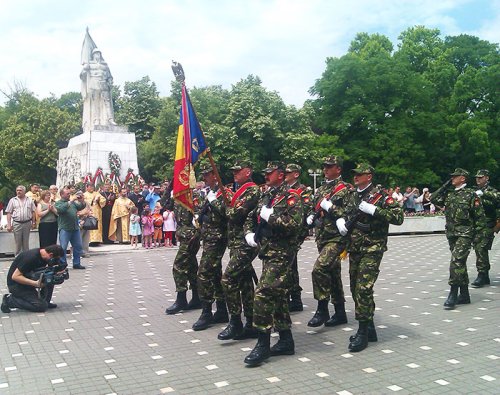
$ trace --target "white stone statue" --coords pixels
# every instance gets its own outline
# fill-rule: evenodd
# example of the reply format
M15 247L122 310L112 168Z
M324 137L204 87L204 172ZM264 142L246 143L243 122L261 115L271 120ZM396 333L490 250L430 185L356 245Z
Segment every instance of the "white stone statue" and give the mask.
M87 28L87 32L82 49L82 60L83 68L80 74L82 82L81 90L83 101L83 108L82 127L84 132L90 132L96 125L103 126L115 125L111 91L112 87L113 79L108 66L104 60L101 52L95 45L89 34Z

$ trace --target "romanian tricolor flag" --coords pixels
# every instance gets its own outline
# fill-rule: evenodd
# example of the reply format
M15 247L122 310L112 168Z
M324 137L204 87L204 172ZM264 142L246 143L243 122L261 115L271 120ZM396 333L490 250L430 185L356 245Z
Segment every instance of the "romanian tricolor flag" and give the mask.
M194 165L207 150L207 146L194 110L191 103L184 83L182 85L182 99L179 125L174 166L173 187L173 194L174 200L193 212L192 189L195 185Z

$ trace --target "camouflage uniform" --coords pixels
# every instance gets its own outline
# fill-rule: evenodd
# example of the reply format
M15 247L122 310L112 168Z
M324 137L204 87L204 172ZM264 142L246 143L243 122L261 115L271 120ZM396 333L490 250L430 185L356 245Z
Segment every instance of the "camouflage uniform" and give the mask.
M290 285L290 278L291 272L290 263L295 252L291 245L298 245L298 241L303 222L302 202L299 195L288 191L288 185L284 182L277 188L266 191L260 200L258 206L248 217L245 223L245 234L254 232L259 214L264 202L270 200L274 211L265 227L260 244L259 256L263 262L262 274L255 292L254 305L254 327L261 332L268 332L273 328L279 331L288 330L292 326L289 314L287 296Z
M227 220L225 210L225 205L223 199L222 192L218 190L216 200L209 202L207 199L200 211L200 216L199 220L202 224L201 229L201 238L203 242L203 251L198 270L198 291L202 302L206 302L212 304L215 300L220 301L224 300L223 290L221 282L222 276L222 258L227 246Z
M361 322L373 322L375 306L373 295L373 287L378 277L380 264L384 253L387 249L387 243L389 224L401 225L405 217L402 209L392 197L382 196L375 203L372 198L380 191L371 183L364 191L352 190L346 197L346 205L345 214L348 219L356 219L350 237L348 249L349 255L349 264L350 286L353 299L355 303L355 319ZM358 207L362 201L375 204L377 208L373 216L360 212ZM354 170L358 172L365 171L374 172L369 165L361 164Z
M193 213L175 201L174 208L175 217L177 222L176 237L179 244L179 248L174 261L173 268L173 275L176 287L176 292L185 292L188 288L188 281L192 288L196 288L197 284L197 277L198 263L196 255L200 247L200 231L193 224Z
M446 236L448 240L451 253L449 286L463 286L468 285L468 278L466 262L470 251L476 225L484 221L484 211L479 197L475 194L473 189L464 186L457 188L448 188L448 182L431 195L431 202L437 205L446 207L445 211L446 223ZM457 169L450 176L461 175L468 177L468 172L462 169Z
M347 238L340 235L335 222L337 218L343 215L343 202L349 190L348 186L343 182L341 177L334 180L323 183L317 190L312 200L314 209L310 214L321 213L315 222L315 228L316 242L319 255L314 265L312 272L312 277L314 297L317 301L326 300L331 297L332 304L340 304L345 303L345 300L341 275L341 263L340 254L346 249L347 243ZM320 207L320 203L327 196L334 204L327 213ZM334 196L330 196L336 189L340 190Z
M297 243L294 247L296 252L293 255L291 265L291 276L290 295L300 295L302 288L300 285L300 279L298 271L298 263L297 259L298 251L309 233L309 231L305 223L305 219L304 217L299 234L297 239ZM304 215L311 209L311 190L304 185L297 182L288 186L289 190L296 191L300 196L303 207ZM291 164L287 166L286 171L292 170L295 171L301 171L299 166ZM298 168L299 170L294 170ZM295 166L297 167L290 167Z
M238 315L242 313L242 304L246 318L253 317L253 302L254 294L253 277L254 271L252 262L257 255L257 249L248 246L244 239L243 226L248 215L256 206L260 197L260 192L258 186L248 179L247 183L241 186L236 190L230 205L231 206L226 208L226 213L228 220L228 235L230 254L230 259L222 277L222 284L229 313L232 315Z
M478 273L488 273L490 269L490 263L488 253L491 249L494 238L494 232L493 230L497 221L497 208L500 203L500 195L498 191L487 183L484 187L479 189L483 193L480 197L483 205L485 216L480 219L476 226L476 232L474 236L473 243L476 256L476 266ZM489 176L489 172L486 170L481 170L475 175L478 177Z

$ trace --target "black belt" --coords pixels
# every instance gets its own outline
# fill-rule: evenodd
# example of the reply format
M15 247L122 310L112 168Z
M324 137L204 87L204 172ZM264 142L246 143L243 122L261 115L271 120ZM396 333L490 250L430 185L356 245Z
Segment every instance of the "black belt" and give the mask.
M32 221L32 219L28 219L30 220L22 221L18 221L14 220L13 222L19 223L22 224L27 223Z

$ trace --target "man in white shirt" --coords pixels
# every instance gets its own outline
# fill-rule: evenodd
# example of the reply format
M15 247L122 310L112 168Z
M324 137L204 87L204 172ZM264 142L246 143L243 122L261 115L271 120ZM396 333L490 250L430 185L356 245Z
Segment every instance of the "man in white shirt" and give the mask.
M5 210L7 214L7 232L14 232L14 236L16 248L15 255L17 256L20 252L29 251L29 244L30 230L36 226L35 209L35 204L32 199L26 196L26 188L21 185L16 187L16 197L11 198Z
M401 190L400 186L396 186L392 195L392 198L398 203L400 207L403 207L404 199L404 197L402 193L401 194Z

